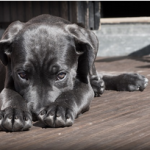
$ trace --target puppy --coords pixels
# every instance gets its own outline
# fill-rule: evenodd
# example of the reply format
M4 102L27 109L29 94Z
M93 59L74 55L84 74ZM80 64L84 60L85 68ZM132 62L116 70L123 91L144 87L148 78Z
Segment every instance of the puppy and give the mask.
M69 22L61 18L48 15L42 15L32 19L25 23L18 21L12 23L5 31L0 41L0 59L2 63L1 66L1 86L2 90L0 96L0 129L6 131L19 131L28 130L32 125L32 121L39 120L49 127L60 127L71 126L74 122L75 119L79 114L89 110L89 106L94 96L100 96L103 92L105 88L113 90L127 91L144 90L149 80L138 74L124 74L117 76L109 77L111 76L105 76L101 79L98 75L95 68L94 63L97 54L98 46L98 40L92 31L83 28Z

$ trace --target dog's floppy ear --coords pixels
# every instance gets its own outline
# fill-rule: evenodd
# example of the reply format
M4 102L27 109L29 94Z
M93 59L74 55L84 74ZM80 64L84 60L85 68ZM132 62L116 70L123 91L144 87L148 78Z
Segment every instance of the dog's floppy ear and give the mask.
M18 33L23 27L23 23L19 22L21 21L17 21L15 22L14 22L11 24L9 26L5 31L0 41L0 59L4 65L7 65L8 61L8 55L12 54L11 53L11 44L12 44L14 39Z
M79 56L78 65L78 74L82 80L83 82L88 83L87 75L90 73L91 76L92 74L93 64L97 54L99 44L98 40L96 36L93 32L89 30L78 26L79 25L73 24L69 24L71 25L67 25L66 28L67 32L73 37L75 41L76 51L77 54L81 56Z

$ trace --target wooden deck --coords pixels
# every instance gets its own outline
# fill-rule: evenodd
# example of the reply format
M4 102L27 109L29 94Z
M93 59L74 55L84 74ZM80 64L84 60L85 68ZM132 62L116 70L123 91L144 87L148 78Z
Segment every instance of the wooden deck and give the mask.
M12 133L0 132L0 150L8 149L15 150L68 150L118 150L129 150L150 149L150 83L143 92L127 92L105 91L103 95L99 98L95 98L91 104L90 110L82 115L77 119L72 127L60 128L41 128L41 125L38 123L34 123L33 127L28 131L24 132ZM150 56L146 56L148 57L130 59L122 57L113 59L111 58L106 59L102 58L98 58L96 62L96 67L98 71L107 74L118 74L124 72L136 72L140 73L144 75L150 80Z

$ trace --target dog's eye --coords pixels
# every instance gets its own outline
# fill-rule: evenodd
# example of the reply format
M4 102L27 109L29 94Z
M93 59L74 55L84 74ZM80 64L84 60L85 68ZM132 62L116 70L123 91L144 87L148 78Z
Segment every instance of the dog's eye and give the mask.
M62 72L58 74L56 80L61 80L65 78L66 74L67 73Z
M23 79L29 80L28 79L27 74L25 72L21 72L17 74L22 78Z

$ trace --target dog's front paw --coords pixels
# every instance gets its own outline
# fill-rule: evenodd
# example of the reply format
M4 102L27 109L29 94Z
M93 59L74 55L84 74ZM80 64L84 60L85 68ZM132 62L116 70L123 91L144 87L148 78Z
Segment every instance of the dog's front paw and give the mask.
M74 123L75 115L74 111L66 106L65 105L57 104L53 104L43 109L38 116L39 118L46 126L51 127L61 127L70 126Z
M143 91L146 87L148 83L148 79L143 76L139 74L135 73L136 74L124 74L120 76L120 80L117 85L117 90L122 91L122 90L125 91Z
M21 109L9 107L1 111L0 112L0 130L12 132L21 131L28 130L32 125L32 118L29 112L25 111L22 111Z

